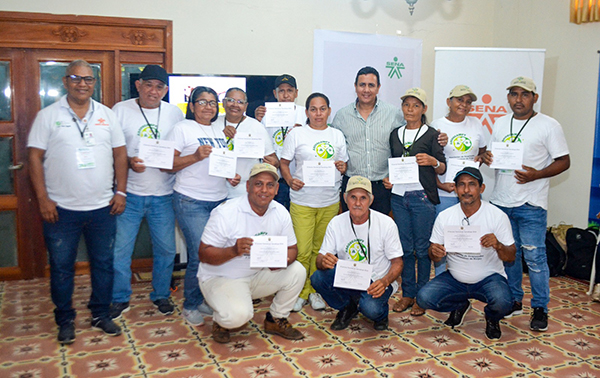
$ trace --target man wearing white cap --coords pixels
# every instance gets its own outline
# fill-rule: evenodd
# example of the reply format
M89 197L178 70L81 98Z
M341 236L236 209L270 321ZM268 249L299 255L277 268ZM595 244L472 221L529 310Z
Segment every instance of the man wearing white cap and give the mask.
M516 260L512 263L504 263L514 303L512 313L506 317L522 314L522 270L521 257L523 255L528 267L532 293L530 329L534 331L546 331L548 327L549 277L549 269L547 263L545 241L547 218L549 179L567 170L570 165L569 151L561 125L555 119L537 112L533 108L538 99L536 86L532 79L520 76L512 80L508 88L508 101L513 113L505 116L496 121L490 142L523 143L522 168L513 170L497 169L495 175L496 181L494 190L490 200L509 216L517 248ZM489 165L493 162L493 154L489 149L483 157L485 163Z
M278 335L287 339L299 340L305 336L291 326L287 319L304 285L307 273L302 265L296 261L297 249L296 240L290 216L284 206L272 200L278 188L278 178L277 169L272 165L265 163L258 163L252 168L249 179L246 184L247 195L228 200L213 210L203 233L199 253L200 264L198 275L201 289L206 301L214 309L212 335L215 342L224 343L230 342L230 330L241 327L250 320L254 314L252 299L275 295L264 323L265 333ZM254 236L287 236L287 267L279 269L271 268L250 268L250 251Z
M311 282L316 291L321 294L328 304L339 311L331 327L332 331L346 329L354 317L360 312L366 317L374 321L374 328L379 331L387 329L389 308L388 302L390 297L398 288L397 279L403 268L403 252L396 225L388 216L369 208L373 201L372 184L368 179L360 176L353 176L348 181L344 197L349 210L333 218L329 224L316 262L318 270L311 276ZM369 286L365 291L334 286L338 260L348 260L371 265L372 269Z

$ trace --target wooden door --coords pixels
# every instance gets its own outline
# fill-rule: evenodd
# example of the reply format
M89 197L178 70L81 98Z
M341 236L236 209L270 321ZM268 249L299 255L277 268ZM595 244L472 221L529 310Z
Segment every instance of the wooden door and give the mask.
M60 98L63 92L62 77L67 64L76 59L84 59L90 63L98 80L93 98L110 107L123 99L122 92L129 84L127 73L151 63L163 65L169 71L171 66L171 32L172 26L170 21L145 20L99 17L50 15L13 12L0 12L0 280L40 277L47 274L47 256L42 234L42 224L35 195L30 184L27 167L27 136L37 112ZM142 267L148 265L147 261L141 263Z

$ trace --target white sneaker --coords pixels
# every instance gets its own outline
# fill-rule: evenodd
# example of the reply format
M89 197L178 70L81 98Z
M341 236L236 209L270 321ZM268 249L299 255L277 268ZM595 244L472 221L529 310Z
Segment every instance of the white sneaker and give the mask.
M197 306L197 310L204 316L209 316L209 317L213 315L213 309L204 301L203 303Z
M326 308L326 304L324 300L320 294L318 293L313 293L309 295L309 302L313 310L320 311L318 310L323 310Z
M194 326L199 326L204 324L204 320L202 314L196 309L189 310L187 309L183 309L183 318L190 324Z
M308 301L304 299L299 297L295 303L293 308L292 311L293 312L297 312L301 311L303 307L307 302Z

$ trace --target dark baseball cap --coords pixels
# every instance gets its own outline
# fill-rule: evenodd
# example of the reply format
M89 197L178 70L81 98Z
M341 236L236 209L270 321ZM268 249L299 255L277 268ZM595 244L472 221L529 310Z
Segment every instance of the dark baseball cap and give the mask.
M274 90L275 89L277 89L281 84L286 83L290 85L294 88L297 89L296 79L292 76L288 74L284 74L280 76L278 76L275 80Z
M483 177L479 169L472 167L465 167L456 174L453 180L456 184L457 183L459 176L463 174L467 174L473 177L478 181L480 185L483 183Z
M168 75L164 68L160 66L156 65L147 65L141 73L138 79L146 80L150 80L155 79L160 81L168 85Z

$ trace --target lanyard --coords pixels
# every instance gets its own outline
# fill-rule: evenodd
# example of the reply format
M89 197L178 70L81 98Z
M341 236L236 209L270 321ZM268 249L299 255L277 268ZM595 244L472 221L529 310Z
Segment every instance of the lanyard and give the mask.
M370 217L370 209L369 212L368 224L367 237L367 251L364 250L364 246L360 242L360 240L357 235L351 217L349 217L352 230L358 243L362 253L367 259L367 260L370 265L370 224L371 226Z
M148 127L153 135L154 139L158 139L158 129L159 125L161 108L160 104L159 103L158 112L158 116L156 126L156 131L153 129L140 104L138 98L137 103L142 114L146 122Z
M282 138L282 142L284 141L289 129L289 127L285 127L285 129L284 129L283 125L281 128Z
M423 125L421 125L417 131L412 143L407 149L405 146L405 139L406 125L403 130L402 143L405 150L404 156L410 156L410 151L411 151L413 146L417 139L421 129Z
M241 123L245 120L246 116L242 116L242 118L237 124L235 127L236 132L238 128ZM224 129L227 125L227 121L225 116L224 119ZM228 143L230 142L232 138L228 137L226 140L226 143Z
M69 110L72 116L72 121L77 125L78 131L80 131L81 138L85 140L84 134L88 127L88 123L92 119L94 111L94 106L93 101L90 102L92 110L92 111L89 117L87 117L88 121L84 126L82 130L79 121L81 120L80 119L69 106Z
M511 118L510 127L511 143L514 143L518 138L525 127L531 119L536 113L537 112L533 112L532 114L526 121L517 134L513 139L512 136L512 129L513 127L514 113Z

